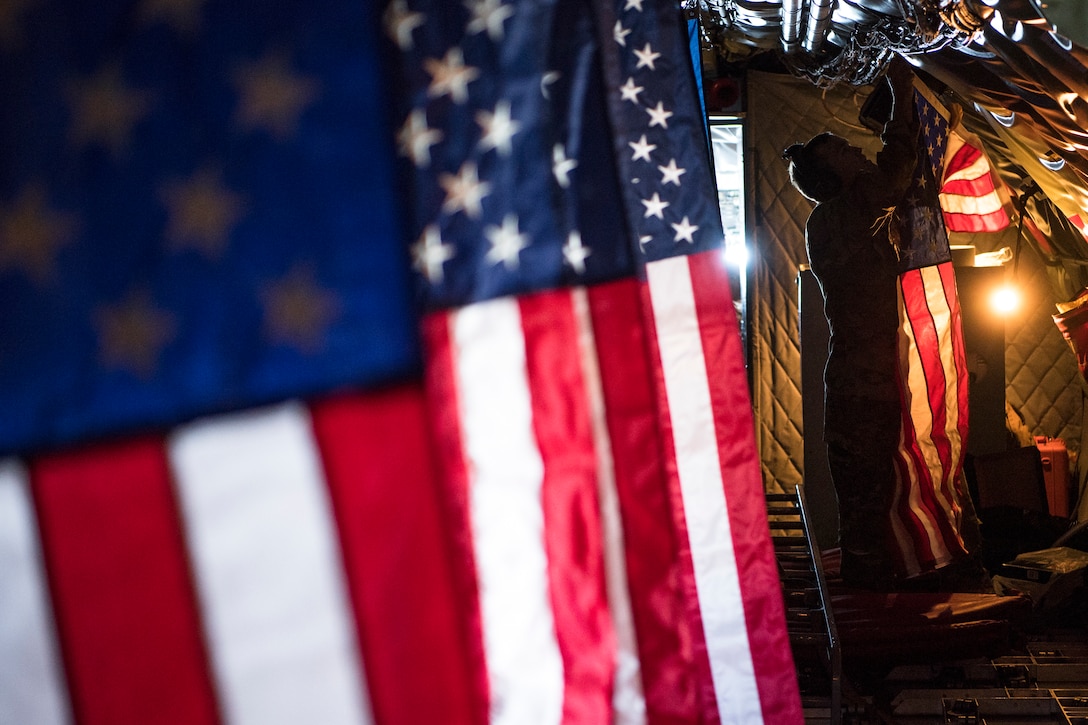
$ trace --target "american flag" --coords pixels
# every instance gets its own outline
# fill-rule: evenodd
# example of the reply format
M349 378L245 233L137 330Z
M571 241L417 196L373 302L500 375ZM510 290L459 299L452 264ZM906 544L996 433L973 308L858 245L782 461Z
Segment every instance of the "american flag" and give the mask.
M912 575L945 565L966 552L961 527L966 486L962 471L968 424L968 396L966 362L959 303L949 244L938 196L948 135L948 114L924 85L916 83L915 106L923 136L915 178L898 210L900 259L899 296L900 324L898 336L899 370L903 422L896 462L898 478L891 516L892 529L899 553L902 573Z
M463 580L478 604L470 616L482 640L478 685L494 722L792 722L801 718L782 612L766 522L739 336L720 255L723 239L707 161L708 152L681 17L675 4L630 1L508 5L392 2L386 24L402 58L400 85L408 90L398 137L414 188L413 253L429 312L423 323L429 400L443 409L437 428L447 495L466 522Z
M952 130L948 136L943 178L939 198L947 230L954 232L993 232L1002 230L1009 225L1009 218L997 191L989 162L986 155L980 148Z
M739 338L720 256L721 233L679 7L639 2L391 3L119 0L85 7L73 3L5 4L0 26L6 113L0 120L0 143L12 160L0 172L0 302L0 392L7 414L0 426L0 636L0 722L39 723L627 723L802 722L767 523ZM393 154L402 156L404 188L394 176ZM382 66L383 42L396 65Z
M0 5L0 150L0 406L0 697L0 722L26 724L269 723L469 722L467 662L458 634L444 525L438 508L421 386L419 336L395 195L391 130L385 121L376 8L340 0L293 2L19 2Z

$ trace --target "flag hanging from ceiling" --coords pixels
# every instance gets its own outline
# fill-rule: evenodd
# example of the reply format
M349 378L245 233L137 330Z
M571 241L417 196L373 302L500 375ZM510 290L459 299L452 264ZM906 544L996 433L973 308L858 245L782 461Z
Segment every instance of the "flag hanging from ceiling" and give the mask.
M477 685L491 722L800 722L801 715L766 516L739 336L721 258L722 236L682 16L676 5L640 2L470 3L465 6L399 0L390 4L386 24L402 66L398 86L408 90L397 137L414 194L409 236L428 314L424 322L425 370L449 505L463 520L461 580L473 599L468 636L479 640Z
M954 130L949 130L943 177L939 198L947 230L954 232L994 232L1008 227L1009 218L996 188L991 167L985 153Z
M0 568L0 720L31 723L480 723L800 723L802 718L765 514L739 337L719 251L721 236L679 7L639 2L378 3L323 0L288 7L256 1L17 4L2 15L0 83L10 110L0 122L0 293L0 397L7 411L0 428ZM413 200L403 229L391 160L398 152L408 164ZM399 59L399 79L382 70L377 34L383 27ZM409 264L419 273L421 295L413 301Z
M709 703L706 720L728 722L793 722L802 720L787 635L784 628L777 567L768 534L763 481L756 445L743 348L722 254L724 241L708 157L706 129L683 48L684 28L675 29L674 9L662 4L642 15L639 1L597 5L606 77L613 90L608 97L629 241L637 250L642 308L664 445L667 481L685 576L685 604L694 627L693 649L705 665L701 686ZM649 41L662 53L659 60Z
M965 528L976 525L962 473L968 423L968 398L966 361L957 292L948 239L938 195L948 134L948 115L926 87L916 82L914 100L922 135L915 178L896 214L900 215L899 236L900 273L898 291L900 324L898 334L898 369L903 421L896 463L898 477L890 521L900 560L901 573L910 576L946 565L966 553Z
M0 408L0 639L0 722L39 725L185 723L472 723L468 648L459 636L457 600L423 407L417 317L412 311L408 255L400 233L385 89L379 62L379 13L372 3L336 0L299 3L147 1L7 3L0 12L0 149Z

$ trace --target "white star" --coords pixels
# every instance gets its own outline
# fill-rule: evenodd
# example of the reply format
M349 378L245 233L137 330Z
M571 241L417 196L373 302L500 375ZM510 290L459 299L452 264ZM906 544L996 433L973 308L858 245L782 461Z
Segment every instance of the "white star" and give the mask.
M548 71L543 74L541 78L540 84L542 96L547 99L550 98L550 85L557 81L561 74L557 71Z
M652 70L656 70L654 64L655 60L661 56L661 54L653 51L650 43L647 43L641 51L637 49L633 51L639 60L635 68L648 67Z
M570 185L569 173L576 168L578 164L577 160L567 158L562 144L556 144L553 149L553 173L559 185L563 188L568 188Z
M651 119L649 125L651 127L657 125L666 129L668 128L667 119L675 114L664 109L663 103L659 101L655 108L648 108L644 109L649 115Z
M675 158L672 158L667 166L658 166L658 170L662 173L662 185L673 183L679 187L681 184L679 177L686 172L686 169L677 167Z
M638 104L638 95L645 89L641 86L636 86L632 77L629 77L624 85L620 87L621 97L622 100L628 100L634 103Z
M511 142L512 136L518 132L521 124L511 118L511 104L507 101L501 101L496 104L494 112L480 111L476 113L476 119L483 132L479 145L484 152L490 149L497 149L500 155L505 156L510 154L512 149Z
M412 111L398 132L397 138L401 155L410 158L417 167L424 168L429 166L431 160L429 150L431 146L436 144L442 140L443 136L442 132L428 127L425 110L417 109Z
M472 17L467 25L466 30L468 34L476 34L486 29L490 38L494 41L502 40L504 33L503 23L515 13L514 8L509 5L503 5L501 0L469 0L464 6L472 13Z
M393 0L387 8L384 15L384 21L387 33L402 50L408 50L412 48L413 44L412 32L425 22L423 13L410 12L407 7L406 0Z
M641 251L645 254L645 245L653 240L651 235L643 235L639 237L640 252Z
M642 4L643 0L627 0L627 1L623 9L625 11L629 9L634 8L641 13L643 11Z
M671 204L669 202L661 200L658 193L656 191L651 198L640 201L647 208L643 218L647 218L654 216L663 221L663 210Z
M687 241L694 244L693 235L700 227L690 224L687 216L684 216L680 224L674 223L670 226L677 232L673 242Z
M641 158L651 162L650 156L650 152L656 149L657 145L647 143L646 135L644 133L640 138L638 142L629 142L628 144L634 151L631 161L635 161Z
M470 218L479 218L482 212L482 199L490 194L491 184L479 180L476 163L465 161L456 175L444 173L439 176L439 183L446 192L446 197L442 205L442 210L451 213L463 210Z
M626 46L626 36L633 32L629 29L624 29L622 26L621 21L617 20L613 30L613 38L619 45Z
M486 256L487 261L493 263L501 263L509 270L518 269L520 252L529 245L528 237L520 233L518 227L518 220L516 214L506 214L501 227L490 225L484 229L484 234L491 243L491 247Z
M438 225L432 224L424 228L423 232L419 239L411 248L415 268L432 283L439 283L443 281L443 264L455 256L453 244L443 243Z
M589 247L584 246L579 232L576 230L570 232L567 242L564 246L562 251L566 262L579 274L585 274L585 260L592 252Z
M464 65L463 53L459 47L455 47L448 50L442 61L431 58L424 59L423 64L425 70L432 78L428 91L429 96L436 98L449 94L455 103L463 103L468 100L468 93L467 86L480 75L480 71L474 67Z

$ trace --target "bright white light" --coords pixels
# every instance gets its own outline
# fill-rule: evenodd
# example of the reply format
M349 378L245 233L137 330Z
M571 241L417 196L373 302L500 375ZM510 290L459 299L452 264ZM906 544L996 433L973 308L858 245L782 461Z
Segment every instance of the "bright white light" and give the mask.
M723 252L723 257L727 265L735 268L741 270L745 269L748 261L748 251L746 247L742 242L735 244L727 244Z
M1019 289L1014 286L1006 284L994 290L990 297L990 305L992 310L1000 316L1006 316L1010 315L1018 310L1021 304L1021 295Z

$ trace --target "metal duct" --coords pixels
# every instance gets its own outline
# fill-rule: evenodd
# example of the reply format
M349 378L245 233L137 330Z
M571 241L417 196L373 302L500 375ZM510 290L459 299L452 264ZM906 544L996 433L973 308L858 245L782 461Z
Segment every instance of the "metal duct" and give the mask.
M822 44L831 22L832 9L835 0L809 0L805 37L803 43L804 49L810 53L815 53Z
M783 50L787 55L798 51L803 12L803 0L782 0L781 11L781 39Z

